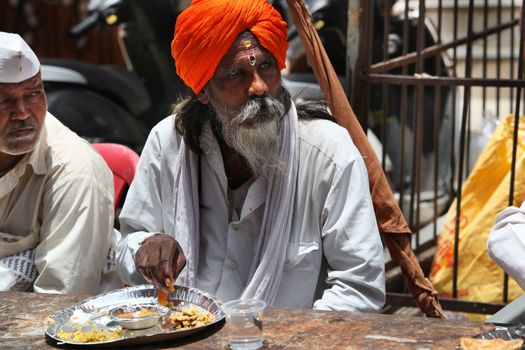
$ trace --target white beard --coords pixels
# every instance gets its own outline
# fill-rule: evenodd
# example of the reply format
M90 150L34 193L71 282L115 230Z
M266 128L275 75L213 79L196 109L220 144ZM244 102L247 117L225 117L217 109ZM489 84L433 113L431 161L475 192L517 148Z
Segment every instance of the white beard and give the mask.
M245 159L255 177L263 176L267 177L273 169L282 170L286 167L279 159L278 154L280 135L280 129L282 118L285 112L284 104L270 97L259 98L259 100L249 100L241 109L238 113L230 110L212 97L208 95L209 101L217 116L222 128L221 131L225 142L236 151ZM260 102L260 98L264 100L266 104Z
M280 137L280 119L275 118L269 121L262 122L255 127L246 127L240 126L236 128L232 128L227 131L228 135L224 135L225 141L245 159L252 172L256 177L261 176L268 176L272 169L280 169L283 165L278 157L277 151L277 147ZM225 128L223 128L223 135L226 131Z

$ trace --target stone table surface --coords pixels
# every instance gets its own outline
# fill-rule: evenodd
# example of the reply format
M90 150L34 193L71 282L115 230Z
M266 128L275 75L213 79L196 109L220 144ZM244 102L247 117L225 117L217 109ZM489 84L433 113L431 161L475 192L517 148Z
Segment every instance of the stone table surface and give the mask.
M472 336L492 329L492 325L460 321L451 321L414 317L408 317L379 314L354 314L343 312L316 311L308 309L268 308L264 311L264 349L421 349L453 349L458 345L462 336ZM71 296L14 292L0 292L0 349L40 349L69 348L86 349L95 347L57 345L53 339L45 336L45 318L87 298L87 296ZM126 346L126 349L168 349L172 348L193 349L227 349L227 333L223 322L203 331L184 338L144 345Z

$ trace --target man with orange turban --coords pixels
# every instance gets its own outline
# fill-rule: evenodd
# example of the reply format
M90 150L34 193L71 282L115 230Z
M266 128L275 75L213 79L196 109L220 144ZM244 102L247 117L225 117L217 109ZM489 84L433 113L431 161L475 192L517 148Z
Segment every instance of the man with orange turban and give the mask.
M345 129L338 126L322 105L311 103L296 107L286 89L282 86L280 70L284 67L287 46L286 23L266 0L195 0L177 19L172 51L179 75L195 94L177 103L174 114L160 122L152 131L144 148L135 179L128 193L120 218L123 239L119 243L120 274L129 285L150 281L162 286L173 281L201 289L217 296L224 301L239 298L257 298L266 301L269 305L363 312L379 311L385 300L383 251L373 210L364 162Z

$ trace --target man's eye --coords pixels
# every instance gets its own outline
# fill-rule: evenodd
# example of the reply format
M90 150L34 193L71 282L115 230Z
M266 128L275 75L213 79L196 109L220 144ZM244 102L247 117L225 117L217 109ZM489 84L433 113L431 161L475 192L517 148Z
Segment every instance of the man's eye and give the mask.
M263 61L260 66L262 68L268 68L272 66L274 62L270 59L267 59Z
M29 96L33 97L37 96L40 96L42 92L41 90L33 90L35 91L31 91L29 94Z
M4 98L0 97L0 104L3 104L8 102L8 98Z
M229 71L228 71L227 75L231 77L237 76L237 75L241 74L241 70L239 69L233 69Z

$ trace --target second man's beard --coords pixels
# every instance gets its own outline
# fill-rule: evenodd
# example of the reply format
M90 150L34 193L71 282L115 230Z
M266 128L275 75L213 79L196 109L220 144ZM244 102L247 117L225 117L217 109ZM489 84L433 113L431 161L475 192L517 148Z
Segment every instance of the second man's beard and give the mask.
M279 100L285 98L281 93L277 99L266 95L251 98L243 105L239 111L233 111L215 98L212 94L207 94L211 106L215 112L221 127L221 133L225 142L245 159L254 176L268 176L273 169L283 170L285 166L279 159L278 154L280 139L280 126L285 112L285 104Z

